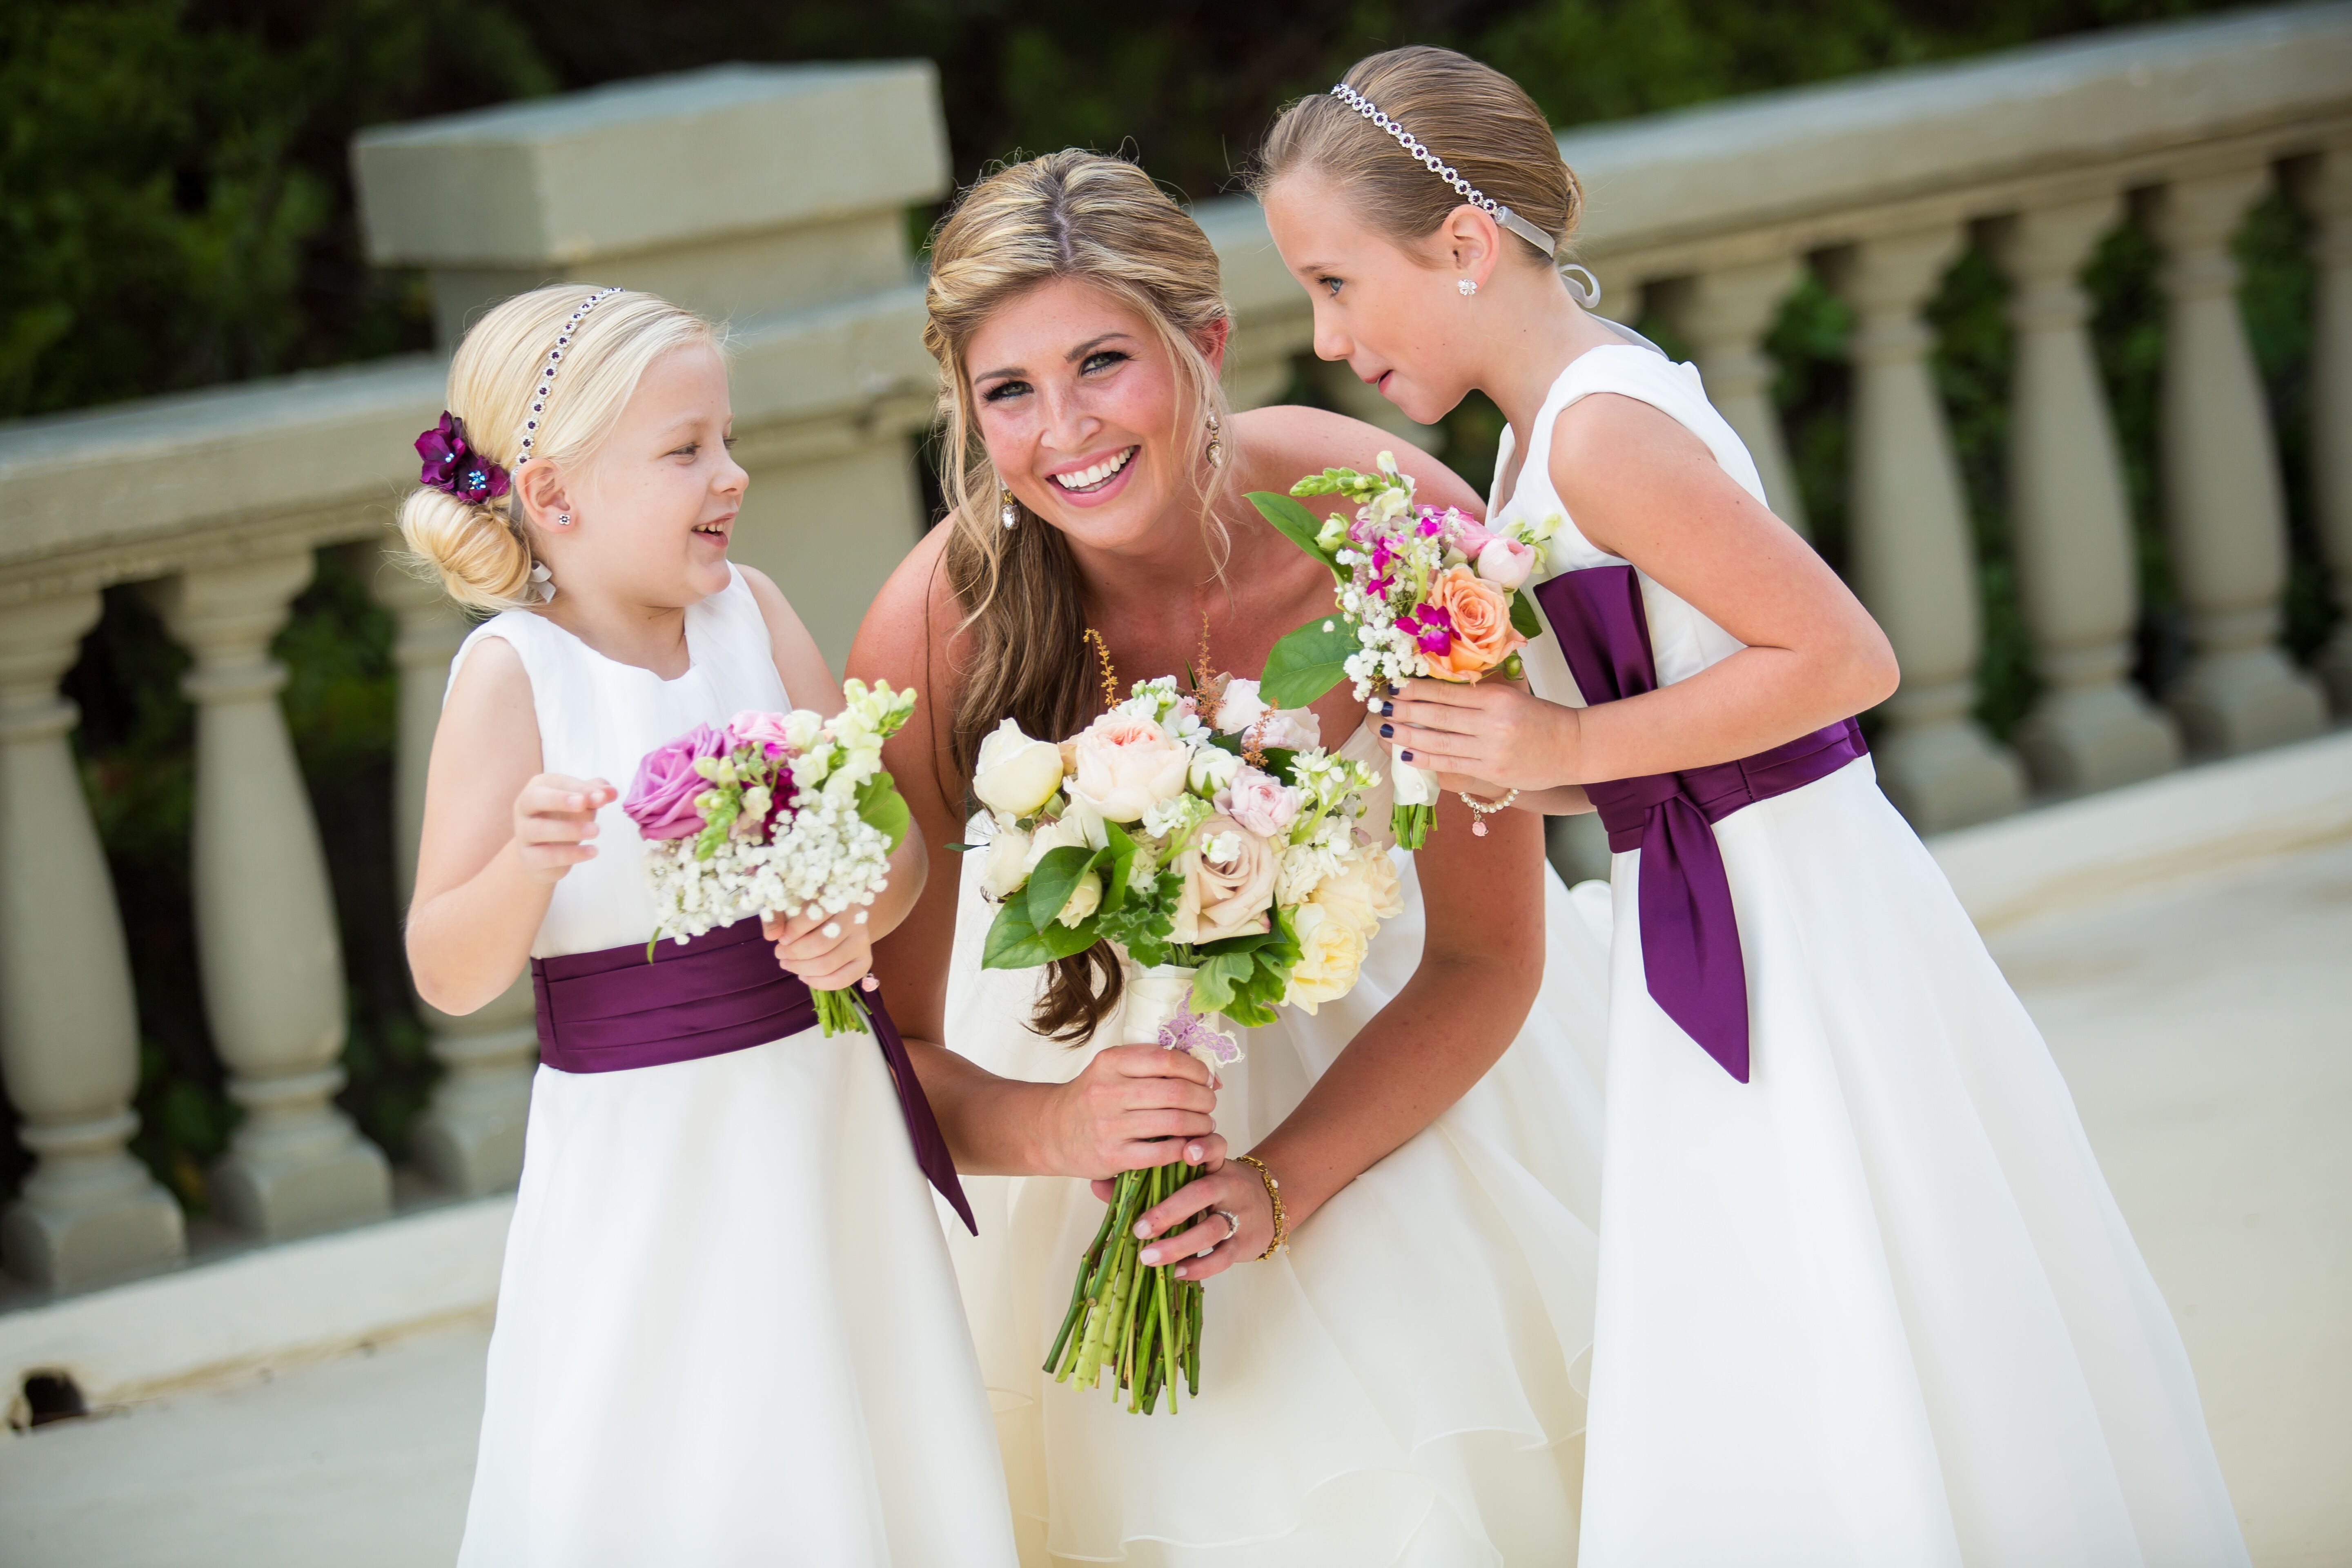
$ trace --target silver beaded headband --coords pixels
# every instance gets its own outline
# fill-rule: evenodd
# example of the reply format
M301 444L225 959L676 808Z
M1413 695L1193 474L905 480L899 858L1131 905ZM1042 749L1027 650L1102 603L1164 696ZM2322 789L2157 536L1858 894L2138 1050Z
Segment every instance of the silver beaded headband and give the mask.
M1404 151L1455 189L1466 202L1490 214L1499 225L1536 247L1548 257L1557 256L1557 240L1509 209L1485 195L1366 97L1343 83L1332 87L1328 93L1396 140Z
M513 466L517 470L532 459L536 431L543 416L544 407L563 355L582 321L602 302L625 290L616 286L597 291L585 299L571 315L544 362L541 375L532 395L530 411L519 440L519 455Z

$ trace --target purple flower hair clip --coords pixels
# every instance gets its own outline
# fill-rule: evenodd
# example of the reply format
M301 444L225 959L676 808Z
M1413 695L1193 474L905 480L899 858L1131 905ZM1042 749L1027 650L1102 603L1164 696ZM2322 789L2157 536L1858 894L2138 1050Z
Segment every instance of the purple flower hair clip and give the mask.
M444 410L437 426L420 434L414 444L422 460L419 482L475 504L507 495L510 484L507 470L471 447L466 437L462 420Z

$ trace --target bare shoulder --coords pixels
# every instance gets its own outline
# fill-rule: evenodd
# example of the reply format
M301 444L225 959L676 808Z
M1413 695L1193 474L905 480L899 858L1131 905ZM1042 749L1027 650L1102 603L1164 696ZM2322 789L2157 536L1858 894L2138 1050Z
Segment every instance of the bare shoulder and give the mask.
M476 638L467 648L452 679L444 710L469 710L530 709L532 701L532 689L528 669L518 649L506 638L494 633Z
M1247 467L1243 476L1245 489L1286 492L1299 478L1334 467L1370 471L1379 452L1393 452L1401 470L1415 479L1417 496L1428 504L1454 507L1483 514L1483 498L1447 466L1423 449L1370 423L1327 410L1299 405L1272 405L1236 415L1235 421Z
M1720 469L1705 443L1679 421L1654 405L1636 397L1612 392L1597 392L1574 401L1557 416L1549 459L1549 473L1562 500L1573 504L1578 494L1591 497L1602 491L1665 477L1665 472L1696 464L1719 474Z

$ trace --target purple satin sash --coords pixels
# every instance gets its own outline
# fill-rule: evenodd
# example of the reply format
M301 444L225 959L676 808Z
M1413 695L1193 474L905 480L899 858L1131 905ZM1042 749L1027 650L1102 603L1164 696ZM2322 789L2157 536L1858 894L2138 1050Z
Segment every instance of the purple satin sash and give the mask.
M1749 1026L1744 963L1727 877L1712 826L1751 803L1778 796L1832 773L1867 752L1859 726L1850 718L1748 758L1674 773L1587 784L1613 852L1640 848L1638 905L1647 989L1661 1009L1740 1083L1750 1080ZM1658 681L1639 579L1631 565L1567 571L1535 586L1534 593L1588 705L1655 690Z
M720 1055L784 1038L816 1025L815 1005L804 982L780 968L757 919L747 919L678 944L664 941L656 946L651 963L642 944L530 961L541 1062L553 1069L576 1073L627 1070ZM877 992L859 994L893 1080L918 1164L974 1235L978 1229L948 1149L898 1029Z

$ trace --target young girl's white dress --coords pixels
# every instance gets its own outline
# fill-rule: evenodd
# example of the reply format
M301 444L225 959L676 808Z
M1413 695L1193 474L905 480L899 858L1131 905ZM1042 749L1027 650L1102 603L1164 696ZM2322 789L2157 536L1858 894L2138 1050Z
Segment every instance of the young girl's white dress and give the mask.
M1206 1283L1201 1393L1171 1415L1129 1415L1104 1387L1084 1394L1041 1373L1079 1259L1103 1213L1086 1183L1066 1178L966 1178L981 1235L950 1237L999 1424L1024 1566L1081 1563L1260 1568L1558 1564L1573 1560L1593 1280L1601 1109L1597 1067L1605 1018L1606 907L1591 883L1585 907L1546 868L1548 939L1542 990L1519 1036L1485 1079L1433 1124L1331 1198L1271 1261L1240 1263ZM1285 1118L1356 1034L1410 980L1419 962L1424 916L1411 855L1394 851L1407 907L1374 938L1359 985L1343 1000L1243 1033L1247 1060L1226 1074L1215 1117L1232 1149L1244 1152ZM1036 1081L1066 1081L1091 1056L1026 1030L1036 976L978 966L992 909L978 893L979 855L966 863L947 1000L948 1045L997 1074ZM1362 725L1341 752L1383 768L1385 747ZM1361 821L1384 827L1391 811L1385 784Z
M530 1100L524 1169L504 1261L475 1480L459 1562L467 1568L649 1568L652 1564L1003 1565L1013 1560L1001 1466L949 1258L883 1058L865 1033L826 1038L814 1027L756 1047L667 1065L589 1074L539 1068ZM692 668L675 681L605 658L537 614L509 610L473 632L452 668L485 637L509 641L530 674L545 770L628 787L642 754L702 723L789 706L758 605L739 572L727 589L686 612ZM541 958L646 942L655 926L635 828L614 803L599 815L598 853L559 882L532 952Z
M1580 1557L1584 1568L2039 1568L2246 1563L2179 1335L2098 1170L2063 1078L1931 858L1878 789L1867 757L1790 793L1748 805L1717 824L1748 980L1753 1081L1739 1084L1664 1013L1645 987L1635 850L1617 854L1600 1281ZM1524 470L1499 518L1566 516L1547 471L1556 418L1580 396L1612 392L1655 405L1696 434L1742 488L1763 499L1752 460L1705 396L1696 371L1643 348L1609 345L1571 361L1534 421ZM1742 646L1646 574L1640 578L1661 685L1690 677ZM1530 683L1540 696L1581 701L1550 632L1527 649ZM1550 545L1550 571L1622 565L1578 535L1571 519Z

